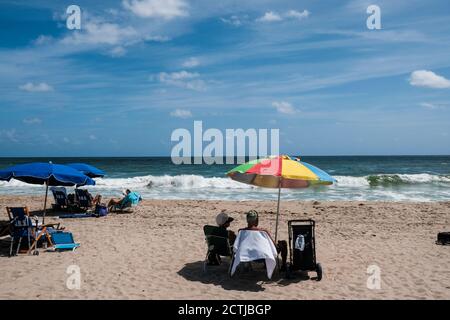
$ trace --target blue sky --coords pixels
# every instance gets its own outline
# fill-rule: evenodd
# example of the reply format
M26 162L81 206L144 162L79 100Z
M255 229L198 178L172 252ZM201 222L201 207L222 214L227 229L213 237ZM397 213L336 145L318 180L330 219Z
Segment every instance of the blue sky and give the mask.
M193 120L202 120L204 128L280 128L280 151L290 154L315 155L418 154L450 154L450 7L447 0L432 1L402 0L269 1L147 0L88 1L19 1L3 0L0 5L0 156L126 156L169 155L174 144L170 140L171 132L177 128L193 129ZM65 9L73 3L82 9L81 30L67 30ZM377 4L381 10L381 30L370 30L366 28L367 6Z

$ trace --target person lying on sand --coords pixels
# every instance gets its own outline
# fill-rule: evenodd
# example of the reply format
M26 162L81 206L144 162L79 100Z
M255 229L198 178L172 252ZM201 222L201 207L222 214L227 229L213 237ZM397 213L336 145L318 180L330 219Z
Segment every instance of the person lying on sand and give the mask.
M258 227L259 221L259 217L257 211L253 210L249 210L251 211L248 211L246 217L247 223L247 227L242 229L239 229L239 231L244 230L250 230L261 231L266 232L274 244L277 250L277 252L281 254L282 262L281 269L282 271L286 269L287 255L288 251L287 246L287 242L284 240L280 240L276 244L271 235L266 229L260 228Z
M230 223L235 219L233 218L228 216L228 215L223 209L222 212L217 215L216 218L216 222L219 229L226 230L228 234L228 239L231 246L234 244L236 238L236 234L232 231L227 229L230 227ZM219 255L213 250L211 250L208 256L208 265L219 265L220 263L220 255Z
M122 199L118 200L113 198L108 202L107 206L109 209L109 211L113 211L111 209L115 206L124 207L129 204L136 204L141 200L141 196L137 193L133 192L129 189L127 189L123 192L124 196Z

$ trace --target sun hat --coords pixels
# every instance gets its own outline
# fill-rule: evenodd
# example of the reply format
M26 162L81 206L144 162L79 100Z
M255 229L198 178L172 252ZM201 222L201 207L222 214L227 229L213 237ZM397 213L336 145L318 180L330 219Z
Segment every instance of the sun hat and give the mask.
M222 226L227 223L232 222L234 220L231 216L230 218L227 213L223 212L220 212L216 217L216 222L218 226Z

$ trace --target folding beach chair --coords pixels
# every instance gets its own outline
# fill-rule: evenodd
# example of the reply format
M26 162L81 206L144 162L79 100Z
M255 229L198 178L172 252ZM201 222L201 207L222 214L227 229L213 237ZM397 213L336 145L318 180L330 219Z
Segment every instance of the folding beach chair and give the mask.
M120 213L132 213L134 212L134 208L138 205L132 205L131 203L127 203L123 205L114 205L109 208L110 213L111 212Z
M37 246L38 242L44 237L51 246L52 243L49 235L49 231L60 229L60 223L52 223L43 225L39 224L38 218L31 216L27 207L8 207L6 208L10 221L10 234L11 238L10 253L12 257L14 241L19 240L15 254L18 255L22 243L22 239L26 239L28 241L27 254L32 252L36 255L38 255Z
M32 244L35 240L38 221L31 218L27 207L7 207L6 209L9 217L10 225L10 233L11 239L9 256L11 257L13 254L13 250L14 242L18 242L16 251L15 252L16 256L18 254L22 244L22 239L26 239L28 244L27 249L28 254L31 250Z
M210 254L215 254L221 256L232 257L232 248L229 241L228 236L228 232L226 229L217 227L218 226L205 225L203 228L206 242L207 246L207 251L204 263L203 264L203 271L206 272L207 266L209 260L208 258Z
M80 243L75 243L74 240L72 233L68 232L61 231L58 231L51 233L51 238L55 251L66 251L68 250L73 251L80 246Z
M51 190L54 198L55 204L53 204L53 210L69 209L70 204L65 187L53 187L49 190Z
M91 197L86 189L77 189L79 188L75 189L75 204L80 208L86 210L92 207L92 201Z
M138 206L138 204L142 201L142 197L137 193L133 192L125 198L125 202L117 205L114 205L108 208L110 212L123 213L132 213L134 212L134 208ZM133 200L127 199L131 195Z

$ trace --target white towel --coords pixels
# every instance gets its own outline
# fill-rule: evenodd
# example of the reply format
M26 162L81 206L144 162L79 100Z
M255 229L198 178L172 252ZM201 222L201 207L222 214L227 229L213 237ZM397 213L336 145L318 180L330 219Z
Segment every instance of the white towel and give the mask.
M276 248L273 242L267 232L256 230L240 230L234 244L234 250L235 254L234 261L231 272L231 276L235 273L237 266L242 262L248 262L261 259L265 259L268 279L271 279L274 270L276 266L277 252Z

